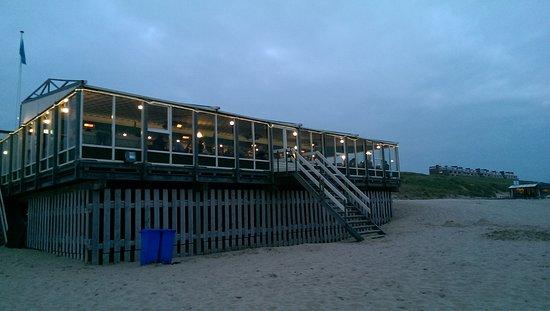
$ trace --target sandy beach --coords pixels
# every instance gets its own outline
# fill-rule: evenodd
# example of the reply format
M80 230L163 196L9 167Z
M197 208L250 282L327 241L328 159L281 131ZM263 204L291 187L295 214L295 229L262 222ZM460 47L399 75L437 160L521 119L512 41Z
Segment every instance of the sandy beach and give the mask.
M382 228L387 232L386 238L361 242L342 242L326 244L310 244L288 247L252 249L213 255L175 259L175 264L140 267L138 263L126 263L101 267L86 265L76 261L32 250L0 249L0 310L55 309L202 309L206 310L225 309L442 309L550 309L550 200L464 200L396 201L394 221Z

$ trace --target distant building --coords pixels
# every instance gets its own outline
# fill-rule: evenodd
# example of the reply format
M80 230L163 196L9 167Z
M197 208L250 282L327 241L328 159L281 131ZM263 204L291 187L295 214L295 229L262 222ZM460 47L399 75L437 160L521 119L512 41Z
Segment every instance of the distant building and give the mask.
M516 180L517 176L514 172L506 171L492 171L487 169L479 168L473 169L469 168L465 168L458 166L450 166L434 165L429 167L429 174L432 175L455 176L477 176L495 178L500 178L512 180Z
M543 198L550 197L550 184L546 183L532 183L528 184L518 185L516 184L509 187L510 193L510 198Z

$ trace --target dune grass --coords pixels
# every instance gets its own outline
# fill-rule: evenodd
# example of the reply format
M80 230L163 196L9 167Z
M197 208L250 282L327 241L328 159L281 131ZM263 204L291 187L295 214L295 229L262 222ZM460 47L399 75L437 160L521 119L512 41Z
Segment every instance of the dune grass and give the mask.
M403 199L425 199L448 198L462 198L466 197L479 198L496 198L498 194L503 194L508 192L508 188L513 182L509 180L485 177L461 176L433 176L417 173L401 172L401 184L400 191L397 196Z

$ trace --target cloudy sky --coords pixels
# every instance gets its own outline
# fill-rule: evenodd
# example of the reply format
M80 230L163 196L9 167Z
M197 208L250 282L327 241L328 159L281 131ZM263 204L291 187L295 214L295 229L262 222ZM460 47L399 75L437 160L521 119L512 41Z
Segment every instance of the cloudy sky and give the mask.
M516 171L523 180L550 180L550 1L344 1L316 1L172 1L58 1L46 5L41 1L0 1L0 81L1 129L14 124L18 65L19 30L25 30L27 65L23 67L23 99L46 78L84 79L94 85L168 99L219 106L224 110L259 117L297 122L309 127L349 132L400 142L402 171L427 172L428 166L436 163Z

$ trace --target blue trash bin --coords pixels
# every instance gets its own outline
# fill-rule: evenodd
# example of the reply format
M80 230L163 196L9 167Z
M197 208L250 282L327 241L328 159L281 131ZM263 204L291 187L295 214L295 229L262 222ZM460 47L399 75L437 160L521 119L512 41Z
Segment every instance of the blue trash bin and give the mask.
M145 265L158 262L159 258L160 245L161 235L161 230L153 229L144 229L140 231L141 239L140 264Z
M174 242L175 240L176 230L168 229L163 229L162 232L160 242L159 261L163 264L171 264L172 262Z

